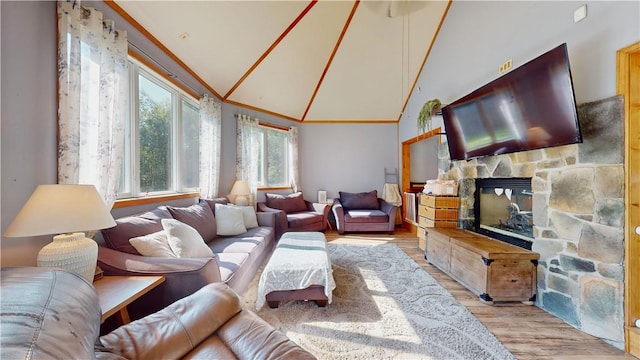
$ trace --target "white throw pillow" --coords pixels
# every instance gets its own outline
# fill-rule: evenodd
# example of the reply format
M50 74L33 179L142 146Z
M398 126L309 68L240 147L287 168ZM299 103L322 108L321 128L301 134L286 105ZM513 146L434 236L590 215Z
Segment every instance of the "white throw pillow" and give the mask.
M143 256L162 257L176 257L176 254L172 250L168 242L168 238L165 231L163 230L157 232L129 239L130 244Z
M169 246L178 258L207 258L214 257L212 250L206 245L202 237L193 227L174 219L161 219L162 225L167 235Z
M237 207L220 204L215 204L215 214L217 231L217 235L225 236L234 235L238 235L247 232L244 222L243 211Z
M257 218L254 207L252 206L246 206L228 205L241 209L243 217L243 221L246 229L249 229L254 228L259 226L258 221L257 223Z

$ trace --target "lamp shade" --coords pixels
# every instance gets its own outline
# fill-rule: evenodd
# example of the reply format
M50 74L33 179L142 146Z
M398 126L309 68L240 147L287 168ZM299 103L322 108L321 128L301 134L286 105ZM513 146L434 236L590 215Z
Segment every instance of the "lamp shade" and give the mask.
M102 229L115 226L115 222L101 197L93 185L59 184L43 185L38 186L16 217L6 230L3 236L10 237L24 237L88 231Z
M243 180L237 180L234 184L231 190L230 195L235 195L235 204L237 205L244 206L248 205L248 197L251 193L249 186L247 182Z
M234 184L231 190L231 195L250 195L250 190L249 186L247 182L243 180L237 180Z
M96 230L111 227L116 225L114 220L101 197L93 185L70 185L58 184L54 185L39 185L4 233L8 237L23 237L56 234L53 238L53 242L43 247L38 254L37 261L38 266L47 267L57 267L79 274L88 281L92 282L97 259L98 247L95 241L85 237L83 231Z

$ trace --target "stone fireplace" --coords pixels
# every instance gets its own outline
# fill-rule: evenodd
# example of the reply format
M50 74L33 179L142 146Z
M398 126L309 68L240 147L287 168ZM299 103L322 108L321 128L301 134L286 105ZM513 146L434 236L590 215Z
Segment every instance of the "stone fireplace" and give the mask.
M531 250L540 254L536 305L586 333L599 337L619 348L624 348L623 322L624 288L624 132L622 97L614 97L604 100L580 105L578 109L583 138L583 144L571 145L474 159L467 161L449 161L447 143L441 143L439 151L439 178L459 181L460 210L459 226L472 230L476 227L478 184L477 179L531 178L531 192L530 196L532 228Z

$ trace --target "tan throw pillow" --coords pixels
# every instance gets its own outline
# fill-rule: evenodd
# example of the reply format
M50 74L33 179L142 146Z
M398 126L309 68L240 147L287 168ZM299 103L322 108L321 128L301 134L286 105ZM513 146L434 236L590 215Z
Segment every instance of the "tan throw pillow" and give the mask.
M215 257L212 251L205 243L201 236L193 227L174 219L161 219L162 225L167 235L169 246L176 256L180 258L206 258Z
M176 257L175 253L171 249L168 242L168 238L165 231L164 230L156 232L150 234L132 238L129 241L132 246L143 256L158 257Z
M249 229L254 228L259 226L258 221L257 223L257 218L254 207L252 206L246 206L228 205L238 208L242 211L243 219L244 224L246 229Z
M230 236L242 234L247 231L244 224L243 211L237 207L219 204L215 204L215 214L217 231L217 235L226 236Z

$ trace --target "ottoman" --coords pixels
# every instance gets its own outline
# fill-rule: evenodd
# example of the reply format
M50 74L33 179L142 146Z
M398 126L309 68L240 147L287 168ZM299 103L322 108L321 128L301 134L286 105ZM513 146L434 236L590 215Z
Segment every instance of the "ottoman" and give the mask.
M267 302L270 308L277 308L280 301L301 300L314 300L318 306L324 306L332 301L332 291L336 287L333 275L325 237L322 232L288 232L282 235L261 276L258 289L256 304L258 311Z

